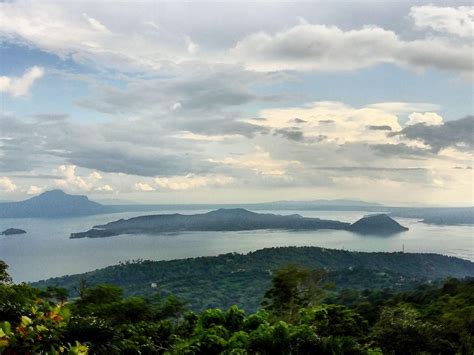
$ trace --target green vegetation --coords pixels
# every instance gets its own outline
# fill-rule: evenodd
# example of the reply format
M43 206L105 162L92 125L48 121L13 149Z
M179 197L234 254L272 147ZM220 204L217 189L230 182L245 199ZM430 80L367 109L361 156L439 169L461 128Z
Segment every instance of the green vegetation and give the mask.
M465 260L433 254L383 253L366 253L310 247L289 247L264 249L244 255L234 253L219 256L167 261L144 261L128 262L87 273L51 279L32 284L43 289L49 286L59 286L67 289L71 297L78 297L78 284L83 281L89 286L104 284L112 284L120 286L124 291L125 296L152 296L159 290L161 297L165 298L171 294L188 301L189 308L195 311L202 311L209 308L219 308L226 309L236 304L250 312L257 311L267 289L271 288L272 271L292 263L312 269L325 269L324 282L333 284L337 292L347 289L356 290L372 289L385 290L391 293L412 289L420 283L453 277L462 278L474 275L474 263Z
M275 271L269 288L258 311L248 314L236 305L224 310L212 308L196 313L188 310L183 301L173 296L162 298L157 292L148 296L124 296L121 287L104 284L90 287L83 281L77 285L78 298L68 301L65 288L52 287L42 290L26 285L12 285L6 276L0 286L0 352L7 354L29 353L76 354L318 354L471 354L474 349L474 280L448 279L440 285L422 284L415 290L393 294L378 290L347 290L336 292L334 286L327 282L326 271L289 265Z

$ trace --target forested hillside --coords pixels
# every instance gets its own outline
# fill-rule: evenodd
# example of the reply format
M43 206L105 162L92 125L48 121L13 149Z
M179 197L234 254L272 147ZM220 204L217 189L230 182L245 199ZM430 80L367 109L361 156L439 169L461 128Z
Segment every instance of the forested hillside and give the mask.
M272 271L288 264L296 264L315 269L323 269L327 271L325 278L339 289L386 289L394 291L406 290L421 282L443 279L447 277L459 277L474 276L474 263L465 260L433 254L391 253L371 253L353 252L312 247L289 247L264 249L244 255L234 253L219 256L167 261L142 261L130 262L83 274L62 277L34 283L36 287L58 286L66 288L72 296L77 296L77 286L81 281L90 286L107 283L122 287L126 295L150 295L159 290L162 296L173 294L187 301L192 310L201 310L211 307L227 308L235 303L249 311L254 311L258 308L264 293L270 286Z

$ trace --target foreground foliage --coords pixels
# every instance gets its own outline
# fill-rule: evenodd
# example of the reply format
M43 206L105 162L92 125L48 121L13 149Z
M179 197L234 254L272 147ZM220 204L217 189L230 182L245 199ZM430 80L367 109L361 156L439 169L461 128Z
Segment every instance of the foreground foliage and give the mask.
M234 305L225 310L211 308L198 313L187 310L184 302L174 296L160 297L160 293L148 296L124 296L122 289L116 286L104 284L90 287L83 283L77 285L78 298L68 301L65 288L53 287L41 290L25 285L12 285L6 277L0 287L0 352L7 354L38 353L65 354L327 354L472 354L474 347L474 281L449 279L440 285L421 284L417 290L393 294L386 291L374 290L347 290L335 292L334 287L325 281L325 272L290 265L273 272L271 288L266 292L260 310L250 314Z

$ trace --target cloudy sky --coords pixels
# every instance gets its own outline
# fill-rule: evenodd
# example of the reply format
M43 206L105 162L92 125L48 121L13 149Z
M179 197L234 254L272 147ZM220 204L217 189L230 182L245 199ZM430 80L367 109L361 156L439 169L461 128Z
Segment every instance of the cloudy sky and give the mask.
M126 200L151 203L238 202L348 198L402 205L473 205L473 33L474 11L470 1L421 2L413 1L214 2L191 2L5 1L0 3L0 200L20 200L52 188L87 195L96 200Z

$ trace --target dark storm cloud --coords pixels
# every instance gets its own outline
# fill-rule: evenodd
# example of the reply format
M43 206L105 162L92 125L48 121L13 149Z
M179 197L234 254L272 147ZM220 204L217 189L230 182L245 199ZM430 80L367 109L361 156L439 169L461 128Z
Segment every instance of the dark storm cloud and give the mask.
M198 148L190 142L181 142L161 136L158 128L139 121L134 124L115 124L83 126L64 121L60 126L54 123L42 124L24 121L13 117L3 116L0 119L0 127L3 137L0 147L0 171L6 172L23 171L29 171L38 166L46 165L52 167L65 163L77 165L81 167L108 172L121 173L145 176L167 176L209 172L214 170L214 165L201 156ZM157 134L160 139L156 139Z
M212 170L213 164L203 161L199 162L199 158L195 155L190 154L176 155L161 154L160 152L151 152L148 154L141 154L139 152L122 149L118 150L111 146L110 149L84 149L75 151L65 155L65 158L71 163L79 166L111 173L123 173L142 176L165 176L184 175L190 173L207 173Z
M78 100L78 105L104 113L117 114L141 112L145 109L160 108L168 111L174 104L179 103L179 111L212 110L247 104L256 101L281 101L282 97L278 95L268 96L257 95L251 91L252 85L269 83L286 78L283 74L271 74L253 73L234 66L215 66L211 68L197 64L193 67L183 67L180 73L165 77L143 80L134 80L123 89L112 87L104 87L99 96Z
M305 123L308 121L299 118L295 118L290 121L292 121L297 124Z
M412 147L407 145L403 143L397 144L373 144L369 147L378 154L383 156L416 157L425 157L433 154L429 150L417 147Z
M295 141L301 141L304 139L304 135L302 131L300 131L297 127L294 127L290 128L285 128L277 129L274 131L274 135L279 135L290 140Z
M392 131L392 128L390 126L386 125L369 125L365 127L369 130L382 131Z
M266 134L270 131L268 128L240 121L223 118L211 118L207 119L199 119L180 121L176 128L193 132L194 133L208 135L240 135L249 138L253 138L257 133Z
M34 131L32 125L23 122L18 120L13 116L1 114L0 117L0 172L9 172L29 170L39 165L40 163L39 159L32 154L32 148L38 144L31 145L32 141L36 141L37 139L34 135Z
M218 66L210 68L196 64L196 67L185 67L180 75L133 81L124 88L106 87L95 97L83 99L77 103L81 106L111 115L114 119L118 116L123 117L136 116L155 121L168 131L186 131L197 134L206 135L240 135L250 138L259 133L264 134L270 132L267 128L242 121L243 114L238 107L257 101L264 102L269 100L274 101L278 99L274 96L270 97L254 94L251 89L253 85L264 85L281 80L281 76L287 78L282 74L276 74L252 73L235 66ZM258 118L260 122L266 118Z
M420 140L430 146L432 151L437 153L442 149L449 147L454 147L461 150L468 151L474 151L474 116L467 116L467 117L457 120L445 122L443 125L437 126L429 126L422 123L406 127L399 132L391 133L390 136L399 135L412 140Z

